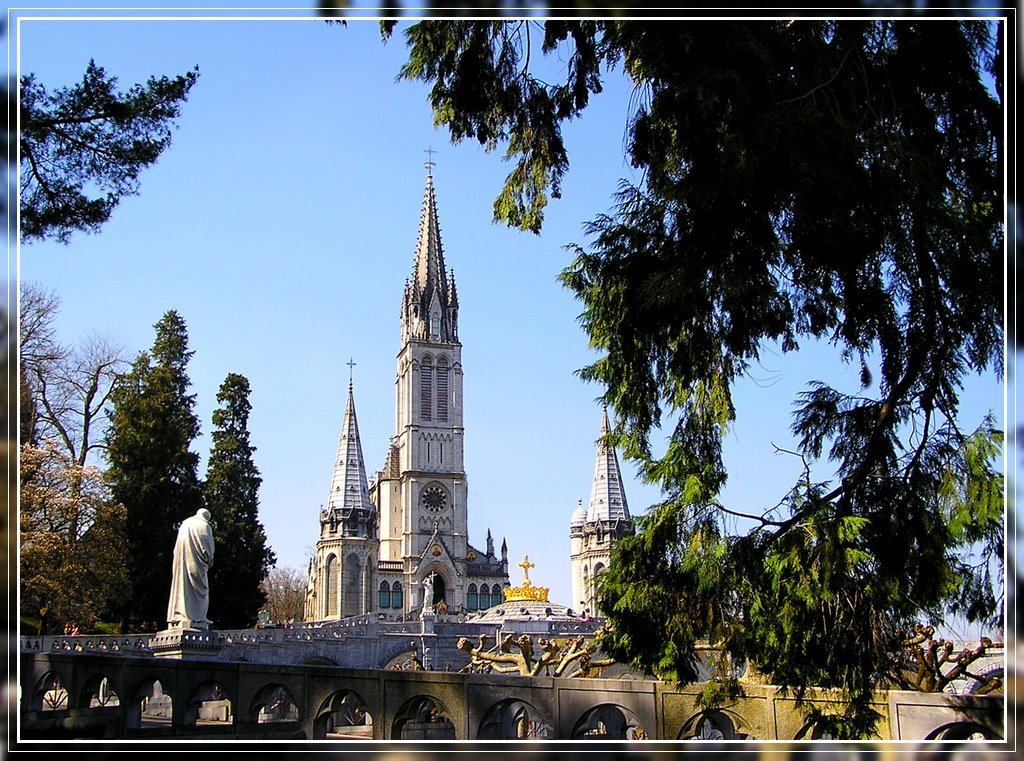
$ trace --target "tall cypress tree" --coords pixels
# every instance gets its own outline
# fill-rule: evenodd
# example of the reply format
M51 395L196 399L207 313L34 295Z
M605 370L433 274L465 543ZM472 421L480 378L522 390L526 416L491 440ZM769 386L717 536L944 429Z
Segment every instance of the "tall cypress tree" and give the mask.
M155 325L156 337L150 353L141 353L114 389L107 439L108 477L114 500L125 506L131 594L121 613L121 631L127 631L130 624L146 623L164 627L176 525L202 507L202 493L197 473L198 455L189 450L201 427L194 411L195 396L188 393L190 383L186 370L193 352L189 351L186 324L177 312L171 310Z
M213 441L204 488L205 504L212 514L216 529L217 552L210 573L211 618L219 628L246 628L255 624L258 612L267 599L261 583L276 560L274 554L267 545L264 529L258 518L258 491L262 480L252 458L255 447L251 446L248 428L250 384L244 376L232 372L224 380L216 397L220 406L213 414Z

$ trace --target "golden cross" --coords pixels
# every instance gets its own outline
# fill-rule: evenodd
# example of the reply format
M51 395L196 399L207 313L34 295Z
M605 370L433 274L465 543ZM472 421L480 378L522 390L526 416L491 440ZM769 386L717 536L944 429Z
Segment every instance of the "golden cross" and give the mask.
M528 572L530 568L537 567L528 561L528 556L524 556L523 562L517 565L524 569L524 584L529 584L529 579Z

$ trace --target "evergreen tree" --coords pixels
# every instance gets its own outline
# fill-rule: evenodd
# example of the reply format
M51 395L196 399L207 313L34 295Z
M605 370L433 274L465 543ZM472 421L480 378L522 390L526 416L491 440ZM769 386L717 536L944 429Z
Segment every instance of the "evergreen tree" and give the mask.
M262 480L252 458L253 451L247 426L251 406L249 400L250 387L247 378L231 372L224 380L217 395L220 406L213 414L213 441L204 488L205 503L214 518L217 549L209 580L212 619L219 629L251 628L256 623L258 612L267 600L262 583L276 560L274 554L267 546L265 532L257 517L259 488Z
M635 85L624 148L641 181L622 184L613 210L594 219L561 280L583 304L582 325L600 358L580 374L601 384L617 418L610 438L665 498L638 521L638 534L620 542L599 590L613 629L603 644L615 656L667 679L695 680L696 639L709 639L735 659L753 658L768 678L803 698L809 686L840 688L846 708L816 719L836 737L871 735L871 691L893 671L915 622L960 611L973 621L997 621L1002 611L995 577L1002 557L1002 478L993 466L1003 436L992 420L960 421L959 394L966 374L1002 370L1003 25L985 20L793 20L642 22L595 20L417 22L405 31L411 54L400 75L428 82L436 121L449 127L453 140L472 138L516 163L493 207L496 219L536 233L570 163L560 124L581 116L609 68L619 65ZM727 476L721 444L734 419L733 390L767 348L789 352L810 341L830 342L854 368L848 384L835 389L811 379L797 403L793 426L807 470L788 494L760 505L723 505L718 498ZM713 704L738 686L726 667L704 697ZM542 54L557 54L564 80L534 73ZM653 444L665 419L676 421L663 452ZM747 534L730 533L730 520L740 513L754 524Z
M198 456L188 449L200 431L199 422L193 411L195 398L188 393L190 382L186 372L189 357L186 323L173 309L155 325L156 337L150 353L141 352L130 369L115 385L106 439L108 466L107 476L114 500L125 507L131 597L121 612L121 631L127 631L130 625L142 623L165 627L167 599L170 587L171 561L177 525L202 507L202 494L197 474Z
M51 93L31 74L21 77L19 102L21 163L21 237L26 241L54 238L65 244L73 230L95 232L109 217L123 195L136 195L140 171L154 163L170 143L173 125L188 94L198 77L198 69L174 78L154 77L122 94L116 91L117 80L90 60L81 82L73 87L59 89Z

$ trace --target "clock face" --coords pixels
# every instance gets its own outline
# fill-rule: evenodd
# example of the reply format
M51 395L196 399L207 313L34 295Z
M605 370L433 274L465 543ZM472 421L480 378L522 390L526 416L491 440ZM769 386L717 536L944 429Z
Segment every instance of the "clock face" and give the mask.
M446 508L447 496L444 490L437 486L431 486L424 490L422 497L422 502L426 511L433 513L440 513Z

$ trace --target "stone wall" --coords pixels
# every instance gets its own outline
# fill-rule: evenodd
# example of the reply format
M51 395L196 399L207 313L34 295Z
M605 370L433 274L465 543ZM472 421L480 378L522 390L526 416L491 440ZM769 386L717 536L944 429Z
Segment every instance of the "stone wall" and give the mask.
M106 653L62 651L43 653L27 651L21 654L18 738L23 739L103 738L112 739L255 739L274 740L368 738L376 740L423 739L475 740L479 739L698 740L809 740L821 736L806 725L793 700L769 685L747 684L745 696L716 711L700 711L695 704L702 685L679 688L658 682L637 680L528 678L501 675L344 668L324 665L288 665L182 660ZM995 739L1005 737L1003 697L889 692L879 694L876 708L884 717L878 728L881 739ZM830 695L821 692L812 697L827 709ZM143 711L145 702L160 711Z

